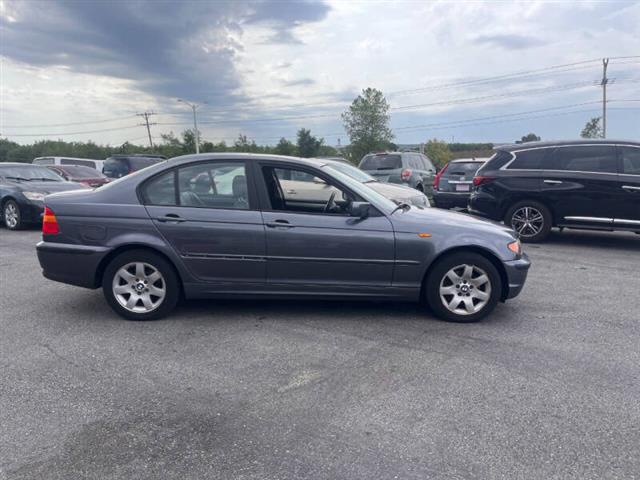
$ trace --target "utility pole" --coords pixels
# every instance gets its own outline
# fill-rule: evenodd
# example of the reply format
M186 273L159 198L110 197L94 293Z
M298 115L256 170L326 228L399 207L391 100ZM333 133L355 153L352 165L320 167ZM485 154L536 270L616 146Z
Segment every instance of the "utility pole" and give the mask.
M192 109L193 115L194 128L195 140L196 154L200 154L199 147L199 132L197 126L197 119L196 110L202 105L198 104L193 104L189 102L182 99L178 99L177 101L183 103L187 105ZM206 102L203 103L206 104Z
M606 95L607 85L609 81L607 77L607 69L609 61L609 58L602 58L603 70L603 75L602 79L601 84L603 91L602 108L603 130L603 138L606 138L606 102L607 104Z
M145 112L143 113L139 113L135 115L142 117L143 118L145 123L138 124L141 126L146 126L147 129L150 146L152 149L153 147L152 136L151 137L150 126L152 125L156 125L156 123L150 123L148 118L156 114L152 112Z

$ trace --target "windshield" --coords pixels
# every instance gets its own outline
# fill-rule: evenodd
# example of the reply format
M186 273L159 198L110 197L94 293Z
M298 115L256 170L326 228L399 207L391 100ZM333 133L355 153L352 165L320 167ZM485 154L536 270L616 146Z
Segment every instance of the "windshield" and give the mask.
M362 197L369 201L377 207L382 210L383 213L390 214L395 208L397 204L375 191L371 188L357 181L350 176L339 171L325 164L322 169L333 177L337 179Z
M83 166L65 166L63 170L69 177L77 179L89 179L102 178L105 176L103 174L92 168Z
M359 165L362 170L370 171L373 170L390 170L402 168L401 156L397 154L369 154L364 157Z
M65 180L61 176L45 167L31 164L32 165L16 166L0 166L0 176L11 179L15 179L31 181L32 180L55 181L57 182Z
M362 183L373 182L377 181L372 176L361 170L352 165L340 162L327 163L327 167L338 171L345 174L358 181Z

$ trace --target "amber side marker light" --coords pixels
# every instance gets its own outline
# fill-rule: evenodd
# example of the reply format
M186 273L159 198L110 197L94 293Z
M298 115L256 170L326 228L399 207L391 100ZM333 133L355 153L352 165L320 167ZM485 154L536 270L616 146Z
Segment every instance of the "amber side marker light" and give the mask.
M418 236L421 238L428 238L432 236L431 234L427 233L418 233Z
M522 254L521 253L521 244L519 240L516 241L509 244L508 243L508 248L513 252L518 255Z
M60 232L59 226L55 215L53 211L49 208L45 207L43 218L42 229L42 235L52 235L59 234Z

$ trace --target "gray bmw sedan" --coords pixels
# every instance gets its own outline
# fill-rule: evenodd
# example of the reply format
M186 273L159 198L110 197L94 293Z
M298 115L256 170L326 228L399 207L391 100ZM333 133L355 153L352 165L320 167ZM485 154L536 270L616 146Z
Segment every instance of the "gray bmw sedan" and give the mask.
M183 156L158 163L92 191L69 192L46 196L42 240L36 247L45 278L93 289L102 287L106 299L115 312L130 320L149 320L166 316L181 298L314 298L424 301L439 318L460 322L474 322L488 315L499 302L515 297L522 290L530 264L513 230L462 214L395 203L343 173L310 160L277 156L222 153ZM292 181L312 178L315 188L292 188ZM318 200L317 186L330 193Z

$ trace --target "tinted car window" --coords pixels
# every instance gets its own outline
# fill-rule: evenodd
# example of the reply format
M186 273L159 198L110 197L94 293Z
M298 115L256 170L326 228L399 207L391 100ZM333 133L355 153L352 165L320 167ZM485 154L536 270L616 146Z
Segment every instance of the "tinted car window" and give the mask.
M620 149L621 153L623 173L627 174L640 175L640 148L626 147L621 147Z
M94 162L86 160L83 160L71 159L64 158L60 160L60 164L63 165L80 165L93 168L95 166Z
M248 190L244 163L230 162L216 162L214 163L202 163L180 168L178 174L179 201L181 206L212 208L239 209L249 209Z
M582 172L617 173L615 147L595 145L597 146L577 146L557 148L553 153L548 164L548 169Z
M103 168L103 173L108 176L114 178L119 178L128 174L129 172L129 167L127 159L119 158L109 158L105 160Z
M35 164L42 165L53 165L54 163L54 159L52 158L38 158L40 159L36 159L32 162Z
M0 166L0 176L14 180L24 180L28 181L32 180L51 181L63 181L64 179L58 174L43 166L28 164L22 166Z
M155 158L141 157L129 157L128 160L131 170L132 171L137 171L160 162L162 159Z
M473 177L479 168L482 164L478 162L452 162L446 170L442 173L442 178L448 178L454 176Z
M401 156L397 154L370 154L363 158L360 164L360 168L364 170L388 170L402 168Z
M535 170L544 168L543 160L548 152L548 149L540 148L542 149L537 149L514 152L515 158L512 163L510 163L507 169L518 169Z
M101 178L105 176L93 168L92 168L86 166L76 165L73 166L67 166L61 170L70 176L70 177L78 179Z
M176 205L175 182L175 175L173 171L170 171L153 178L146 184L143 190L144 204L169 206Z

